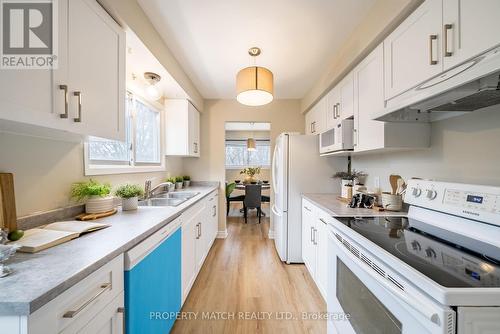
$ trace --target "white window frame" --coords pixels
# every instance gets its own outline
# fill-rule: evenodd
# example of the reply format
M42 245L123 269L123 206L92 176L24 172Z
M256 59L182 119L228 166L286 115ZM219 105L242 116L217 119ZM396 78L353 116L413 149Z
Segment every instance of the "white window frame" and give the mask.
M257 167L261 167L262 170L269 170L271 167L272 162L271 161L271 156L269 156L269 164L267 165L261 165L263 164L257 165L252 165L248 164L241 166L229 166L225 164L225 169L228 170L241 170L248 167L253 167L253 168ZM269 143L270 154L272 154L271 149L271 140L269 139L256 139L255 138L256 142L262 141L260 142L265 141ZM237 141L246 142L246 140L244 139L226 139L225 142L224 147L224 151L225 149L227 140L228 141ZM226 159L225 155L223 159Z
M105 164L91 164L89 157L89 145L86 139L84 143L84 171L86 176L117 174L134 173L157 172L166 171L166 165L164 151L164 111L162 106L158 104L158 106L152 103L132 92L127 92L127 99L129 95L133 100L137 100L144 104L153 110L159 113L159 122L160 134L159 139L160 159L160 163L135 163L135 150L131 150L129 164L115 164L111 163ZM131 138L130 140L133 146L135 142L135 117L133 114L132 119L132 129L129 135Z

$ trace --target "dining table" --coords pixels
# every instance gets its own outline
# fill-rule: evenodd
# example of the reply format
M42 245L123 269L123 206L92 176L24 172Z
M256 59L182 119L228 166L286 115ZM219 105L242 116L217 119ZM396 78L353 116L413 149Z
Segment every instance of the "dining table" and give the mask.
M241 183L236 183L235 190L238 190L245 191L245 188L246 184L239 182ZM257 183L260 184L262 186L262 190L269 190L271 187L270 183ZM263 216L267 216L266 215L263 211L262 214ZM240 212L243 212L244 210L245 209L240 209ZM269 201L269 197L267 196L263 196L268 198L268 202Z

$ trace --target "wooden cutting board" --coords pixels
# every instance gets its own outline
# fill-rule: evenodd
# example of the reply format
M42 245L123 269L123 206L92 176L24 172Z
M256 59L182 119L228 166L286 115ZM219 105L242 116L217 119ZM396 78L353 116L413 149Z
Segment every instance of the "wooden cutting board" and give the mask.
M0 228L6 228L10 231L13 231L17 229L17 218L15 201L14 184L14 177L12 173L0 173Z
M115 208L111 210L106 212L101 213L91 214L83 213L74 218L77 220L85 221L94 220L110 216L116 213L117 211L117 209Z

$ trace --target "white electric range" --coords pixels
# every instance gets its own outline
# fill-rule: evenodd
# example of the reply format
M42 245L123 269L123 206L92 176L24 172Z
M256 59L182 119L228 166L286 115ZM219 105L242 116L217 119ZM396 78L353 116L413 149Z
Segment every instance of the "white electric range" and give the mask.
M405 202L411 205L407 217L356 217L336 218L329 226L329 281L327 302L330 319L328 326L329 333L352 334L432 333L463 334L500 333L500 188L483 186L416 180L410 180Z

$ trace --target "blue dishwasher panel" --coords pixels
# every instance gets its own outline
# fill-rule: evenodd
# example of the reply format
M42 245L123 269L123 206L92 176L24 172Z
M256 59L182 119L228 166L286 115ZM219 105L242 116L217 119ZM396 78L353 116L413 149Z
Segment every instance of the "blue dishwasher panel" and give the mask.
M129 271L125 271L125 296L126 318L126 334L165 334L169 333L175 321L175 312L180 311L181 305L181 231L179 227L176 232L166 239L160 245L137 264Z

